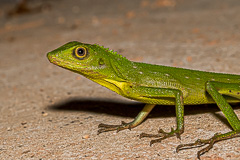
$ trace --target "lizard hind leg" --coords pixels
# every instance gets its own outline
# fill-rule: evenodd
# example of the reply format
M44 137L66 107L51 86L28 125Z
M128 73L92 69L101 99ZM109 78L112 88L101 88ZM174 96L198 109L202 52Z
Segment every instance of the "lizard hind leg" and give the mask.
M195 143L182 144L178 145L176 149L176 152L179 152L180 150L189 149L195 147L199 147L203 146L208 145L208 146L202 149L197 152L197 158L200 159L200 156L207 152L211 149L213 148L214 143L216 143L216 142L224 140L229 139L236 137L240 137L240 130L236 131L232 131L224 134L216 133L212 138L206 139L199 139L194 142Z
M210 81L206 83L206 89L216 103L227 119L233 129L234 130L224 134L216 133L212 138L206 139L199 139L193 143L185 144L180 144L176 149L178 153L180 150L187 149L195 147L200 147L208 144L208 146L199 151L198 150L197 156L200 160L200 156L210 150L216 142L220 141L237 137L240 137L240 122L237 116L227 101L222 95L230 95L229 92L232 94L235 92L232 91L236 91L235 93L237 94L236 96L232 95L233 97L237 98L240 91L239 84L233 83L226 83L211 81Z

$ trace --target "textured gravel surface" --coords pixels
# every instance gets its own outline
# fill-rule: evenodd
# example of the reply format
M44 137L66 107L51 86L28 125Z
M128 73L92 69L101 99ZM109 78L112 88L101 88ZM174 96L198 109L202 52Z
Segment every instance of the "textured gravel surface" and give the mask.
M87 43L97 43L113 49L129 59L135 61L209 71L240 74L239 62L240 58L240 0L201 0L197 1L185 0L124 0L120 1L114 0L53 0L49 1L30 1L21 8L15 1L0 1L0 128L0 159L196 159L196 154L199 148L189 149L176 153L175 149L178 144L192 142L199 138L209 138L217 132L226 133L232 129L216 105L185 106L185 131L180 140L174 137L165 140L150 147L148 138L138 139L141 132L156 133L159 128L168 131L175 125L175 106L157 106L145 122L130 131L125 130L118 133L110 132L97 135L98 123L118 124L123 120L127 122L131 121L142 108L143 104L126 99L107 89L79 75L50 64L46 57L46 53L69 41L75 40ZM213 149L202 156L202 160L240 159L240 137L215 144ZM240 110L239 105L234 105L235 112L240 116Z

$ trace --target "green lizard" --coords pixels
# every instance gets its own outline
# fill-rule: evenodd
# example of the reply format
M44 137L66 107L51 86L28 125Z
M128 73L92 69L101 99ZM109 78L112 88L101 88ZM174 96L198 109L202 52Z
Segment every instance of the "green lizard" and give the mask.
M227 119L233 130L227 133L221 134L217 133L211 139L199 139L193 143L187 144L182 144L177 147L177 151L191 147L199 147L204 145L208 146L198 152L197 156L200 160L200 156L211 149L214 143L223 140L229 139L240 136L240 121L235 113L229 104L232 103L240 102L240 75L227 74L199 71L165 66L134 62L130 61L124 57L108 49L98 45L94 45L77 42L70 42L46 54L51 63L53 63L59 66L80 74L97 83L108 88L113 91L127 98L146 103L145 107L142 110L132 122L128 123L123 122L119 125L114 125L100 124L99 127L98 134L103 132L115 130L119 131L125 129L130 129L135 127L142 122L156 105L175 105L176 109L176 120L177 124L176 129L172 128L170 132L165 132L160 129L156 135L143 133L139 137L151 137L158 138L151 141L150 144L160 142L164 139L174 136L180 139L180 135L184 132L184 105L192 105L216 103Z

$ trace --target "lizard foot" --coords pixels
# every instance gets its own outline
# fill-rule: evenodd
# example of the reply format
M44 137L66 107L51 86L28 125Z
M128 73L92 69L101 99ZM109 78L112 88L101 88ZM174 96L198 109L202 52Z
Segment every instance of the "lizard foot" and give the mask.
M127 123L123 121L122 120L122 124L118 125L114 125L102 124L104 123L99 124L98 129L99 127L98 133L96 134L100 135L98 134L105 132L112 131L116 130L118 132L122 130L127 129L131 130L132 126L132 122L128 123Z
M175 136L180 139L180 136L183 132L183 130L179 130L179 129L174 130L172 127L170 132L165 132L161 129L159 129L158 134L150 134L142 133L140 134L140 138L146 137L153 138L151 137L155 138L159 138L158 139L152 140L150 142L150 146L155 143L161 142L163 140L167 138Z
M200 147L208 144L208 146L204 148L197 152L197 158L200 159L200 156L207 152L212 148L213 148L214 143L218 142L219 141L228 139L236 137L239 137L240 135L240 131L232 131L230 132L229 132L225 134L216 133L212 138L208 139L199 139L194 142L195 143L182 144L178 145L176 149L177 153L178 152L181 150L193 148Z

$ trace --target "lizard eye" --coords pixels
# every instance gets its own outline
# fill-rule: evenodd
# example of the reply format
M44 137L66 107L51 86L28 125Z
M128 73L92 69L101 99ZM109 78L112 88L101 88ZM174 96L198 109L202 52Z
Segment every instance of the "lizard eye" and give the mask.
M82 47L79 47L74 50L74 55L78 58L82 60L83 59L87 56L88 53L86 48Z

